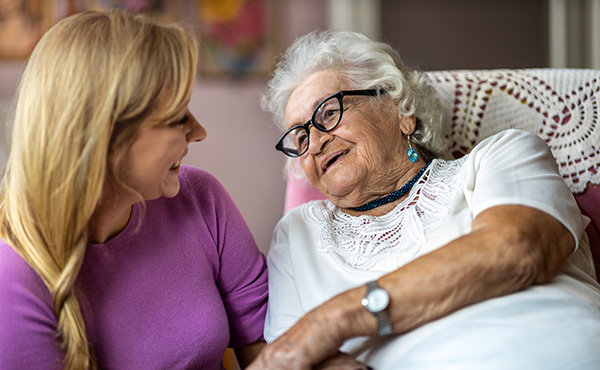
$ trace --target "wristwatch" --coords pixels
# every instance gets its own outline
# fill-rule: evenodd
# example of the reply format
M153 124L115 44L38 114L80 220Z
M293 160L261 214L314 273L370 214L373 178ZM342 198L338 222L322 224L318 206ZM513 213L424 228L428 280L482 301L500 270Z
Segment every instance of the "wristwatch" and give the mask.
M392 333L392 327L387 314L386 310L389 305L390 299L388 292L384 289L378 286L376 280L366 283L367 293L360 303L377 319L378 328L377 332L378 336L384 336Z

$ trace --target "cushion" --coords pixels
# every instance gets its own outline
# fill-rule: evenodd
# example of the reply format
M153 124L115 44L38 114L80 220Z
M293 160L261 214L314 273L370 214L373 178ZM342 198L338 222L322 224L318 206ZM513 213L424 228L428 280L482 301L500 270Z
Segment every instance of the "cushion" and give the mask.
M589 217L592 221L585 230L589 238L591 250L595 263L597 276L598 278L598 269L600 266L600 222L598 222L600 219L600 187L597 185L589 183L585 192L575 195L576 200L583 214Z

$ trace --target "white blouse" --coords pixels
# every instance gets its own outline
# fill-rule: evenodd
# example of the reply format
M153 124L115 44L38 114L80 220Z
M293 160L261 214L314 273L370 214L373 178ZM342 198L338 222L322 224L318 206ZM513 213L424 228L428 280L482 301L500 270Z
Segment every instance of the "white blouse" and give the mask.
M268 255L269 287L269 305L265 327L265 339L270 342L290 328L304 314L338 294L381 277L471 231L471 222L481 211L498 205L515 204L536 208L557 218L573 234L578 246L561 269L561 273L548 284L531 287L523 291L472 305L408 333L384 338L354 338L347 341L340 350L353 354L378 370L402 368L419 369L456 367L462 369L556 368L582 358L600 366L600 286L595 279L594 265L584 230L588 220L582 216L571 192L557 172L556 165L546 144L536 136L520 130L508 130L480 142L466 157L454 161L434 160L404 200L389 213L380 217L347 215L329 201L311 201L288 212L276 226Z

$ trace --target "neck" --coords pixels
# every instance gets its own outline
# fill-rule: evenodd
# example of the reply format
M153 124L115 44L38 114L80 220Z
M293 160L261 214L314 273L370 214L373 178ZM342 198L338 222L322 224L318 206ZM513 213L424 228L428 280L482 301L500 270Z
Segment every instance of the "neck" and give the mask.
M402 198L406 194L410 191L420 178L428 167L430 163L430 161L423 166L419 172L401 187L397 190L387 195L368 202L358 207L351 207L347 209L358 212L366 212L379 207L392 203L394 203Z
M120 191L110 191L115 189L105 185L104 193L92 217L90 231L89 242L97 244L103 243L111 239L120 233L127 225L131 216L134 202L130 197Z
M92 220L92 225L89 238L89 243L99 244L104 243L119 234L127 225L131 216L133 206L131 206L120 212L104 212L99 215L95 214Z

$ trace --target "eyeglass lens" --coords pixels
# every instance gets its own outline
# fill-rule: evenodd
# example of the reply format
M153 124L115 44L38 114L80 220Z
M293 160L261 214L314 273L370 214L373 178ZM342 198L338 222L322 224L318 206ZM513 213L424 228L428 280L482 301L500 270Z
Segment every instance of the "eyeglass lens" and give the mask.
M339 122L341 118L341 112L342 108L340 104L340 100L337 96L333 96L328 99L320 103L318 107L314 110L313 116L310 122L320 131L326 132L332 130ZM295 156L303 154L306 150L308 145L309 125L305 125L303 126L297 126L286 134L282 140L282 148L285 153Z

